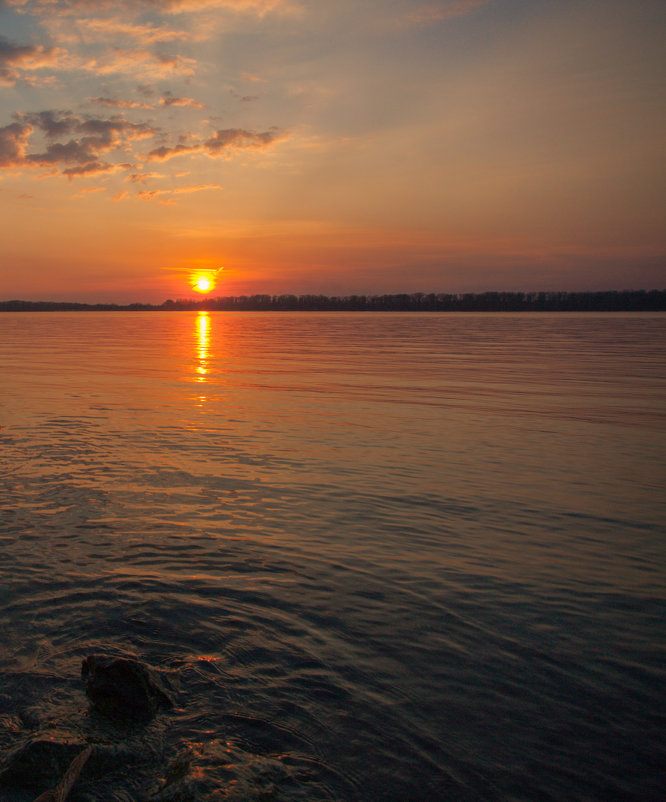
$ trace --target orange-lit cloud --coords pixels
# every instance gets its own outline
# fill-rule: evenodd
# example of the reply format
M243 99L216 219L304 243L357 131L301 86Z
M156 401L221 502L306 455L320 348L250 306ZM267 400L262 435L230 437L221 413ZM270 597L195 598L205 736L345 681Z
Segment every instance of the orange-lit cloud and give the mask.
M221 186L216 184L203 184L201 185L186 186L170 189L163 189L141 190L136 193L136 197L142 200L150 200L161 199L175 195L188 194L208 190L214 190L221 189Z

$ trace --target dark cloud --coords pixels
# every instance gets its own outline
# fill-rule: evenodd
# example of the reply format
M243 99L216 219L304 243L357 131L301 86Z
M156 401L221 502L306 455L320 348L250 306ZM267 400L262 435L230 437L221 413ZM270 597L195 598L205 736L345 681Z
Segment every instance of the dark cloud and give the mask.
M24 167L71 165L62 170L62 174L69 177L110 171L117 166L100 159L100 155L118 149L126 149L131 141L151 136L156 132L147 123L133 123L119 117L109 119L90 117L79 117L71 113L49 110L40 112L17 115L18 121L0 130L0 166L17 168ZM43 150L27 152L29 140L35 131L42 132L48 144ZM69 136L68 141L52 141Z
M27 124L16 122L1 128L0 129L0 167L9 168L15 167L23 163L25 151L27 146L28 140L34 128Z
M182 143L180 143L172 147L161 146L150 151L147 156L147 161L163 161L181 155L201 150L202 149L201 145L189 145Z
M43 131L46 136L53 139L72 134L76 130L80 120L73 116L71 112L61 112L48 110L44 111L31 113L26 113L18 115L19 119Z
M250 148L262 148L268 146L281 137L279 129L273 128L268 131L258 133L242 129L224 129L216 131L215 135L204 142L205 148L210 155L214 155L226 149L231 148L243 149Z
M68 168L62 171L65 176L71 177L83 175L90 175L111 172L117 168L110 163L100 162L89 162L79 166Z

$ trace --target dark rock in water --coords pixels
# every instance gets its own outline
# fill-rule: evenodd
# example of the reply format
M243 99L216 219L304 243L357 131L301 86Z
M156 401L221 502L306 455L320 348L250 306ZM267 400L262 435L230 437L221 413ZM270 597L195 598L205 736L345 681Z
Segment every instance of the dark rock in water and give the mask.
M66 772L74 759L85 749L85 743L69 740L59 740L56 736L42 735L27 741L7 754L0 772L0 785L16 785L41 790L55 786Z
M157 671L135 660L130 659L95 655L84 659L82 665L82 677L86 679L86 692L94 708L105 715L115 717L149 719L162 707L171 707L174 703L172 692L167 679Z

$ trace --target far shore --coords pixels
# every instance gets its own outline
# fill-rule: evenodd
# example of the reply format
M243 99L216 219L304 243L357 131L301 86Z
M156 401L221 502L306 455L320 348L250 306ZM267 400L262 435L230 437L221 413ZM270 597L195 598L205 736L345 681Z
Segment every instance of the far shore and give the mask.
M277 295L228 296L215 298L166 300L161 304L132 303L128 304L12 300L0 301L0 312L83 311L317 311L420 312L643 312L666 311L666 289L658 290L616 290L589 292L550 291L546 292L495 292L450 294L444 293L407 293L376 295L358 295L338 296L281 294Z

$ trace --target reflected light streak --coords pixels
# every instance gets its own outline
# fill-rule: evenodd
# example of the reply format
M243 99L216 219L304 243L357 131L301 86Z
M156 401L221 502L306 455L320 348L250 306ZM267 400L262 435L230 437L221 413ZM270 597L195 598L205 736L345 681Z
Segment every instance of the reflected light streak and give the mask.
M195 322L195 331L197 346L197 353L198 361L197 372L199 373L198 380L200 382L206 381L205 377L208 371L208 364L210 345L210 319L207 311L202 311L198 313Z

